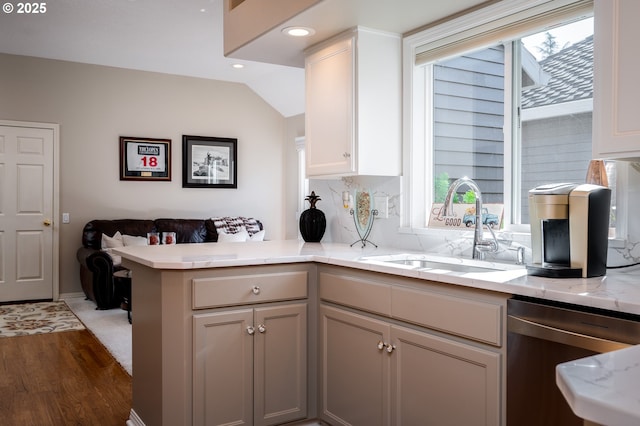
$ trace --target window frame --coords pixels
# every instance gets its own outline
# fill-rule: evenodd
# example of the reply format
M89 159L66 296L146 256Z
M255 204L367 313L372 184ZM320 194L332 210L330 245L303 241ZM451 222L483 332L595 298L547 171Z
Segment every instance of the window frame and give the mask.
M523 36L535 30L540 31L541 22L550 24L593 15L593 1L575 0L550 1L546 0L516 0L509 2L501 2L470 13L404 38L403 43L403 106L404 110L403 155L403 194L400 232L418 234L432 232L427 226L429 211L433 198L433 180L428 175L433 167L433 147L428 130L432 122L432 109L428 108L431 92L430 65L416 66L417 55L427 50L425 46L435 46L443 55L437 59L446 59L471 50L480 50L497 44L502 40L512 40ZM513 114L514 91L518 97L520 92L515 90L518 84L519 72L513 72L514 66L518 64L518 51L512 48L513 42L505 43L505 69L512 70L505 78L505 125L510 122L509 132L504 133L504 174L504 230L516 233L530 233L530 225L514 223L513 217L519 217L520 206L513 202L520 197L513 191L519 191L520 145L514 143L518 117ZM626 214L619 204L617 210L619 221ZM447 53L444 47L448 42L451 47L451 54ZM617 184L618 193L624 185L624 181ZM492 37L484 37L488 33ZM623 199L618 195L619 202ZM626 234L620 237L626 239Z

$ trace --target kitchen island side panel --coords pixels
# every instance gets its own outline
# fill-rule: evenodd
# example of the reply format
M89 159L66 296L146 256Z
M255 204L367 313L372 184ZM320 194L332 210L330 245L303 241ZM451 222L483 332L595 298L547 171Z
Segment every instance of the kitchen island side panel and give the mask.
M125 266L132 270L132 336L133 364L132 387L133 395L132 410L147 425L163 425L192 424L191 402L192 398L191 375L192 364L190 348L192 344L191 307L191 289L184 281L185 272L154 269L136 263L126 262Z

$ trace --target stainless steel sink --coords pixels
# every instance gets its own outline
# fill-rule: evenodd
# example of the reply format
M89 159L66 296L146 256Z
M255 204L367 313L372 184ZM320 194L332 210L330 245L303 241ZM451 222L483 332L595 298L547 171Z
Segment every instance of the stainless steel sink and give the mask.
M429 270L440 273L483 273L507 271L526 271L523 265L507 264L463 258L439 256L435 255L424 255L405 253L404 254L369 256L362 258L361 260L374 263L386 265L397 265L401 267L408 267L412 269Z
M505 269L488 266L469 265L463 263L457 264L455 263L441 262L429 260L409 259L400 259L398 260L389 260L388 263L392 263L411 266L422 269L436 269L457 272L482 272L501 271Z

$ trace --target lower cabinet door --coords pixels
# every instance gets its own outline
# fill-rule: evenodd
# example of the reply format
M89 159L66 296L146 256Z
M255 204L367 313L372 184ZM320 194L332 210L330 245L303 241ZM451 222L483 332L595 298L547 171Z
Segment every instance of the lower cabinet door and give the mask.
M389 409L390 393L389 388L390 354L386 349L389 342L389 333L390 327L387 323L350 312L322 305L320 311L321 389L321 418L333 425L363 425L372 426L389 424Z
M494 426L505 424L501 419L500 384L501 354L455 340L401 326L342 309L320 305L321 365L321 418L333 425L375 425Z
M253 425L253 335L248 332L253 325L253 309L241 310L194 315L193 320L194 339L193 396L193 425Z
M307 412L307 303L301 303L274 307L256 308L254 318L256 325L254 359L254 425L259 426L273 425L306 418Z
M194 341L193 394L193 425L244 425L269 426L306 418L307 412L307 303L295 304L199 314L193 316Z
M500 419L500 355L474 346L402 327L393 326L391 331L394 348L392 360L392 424L396 425L481 426L493 426L503 424Z

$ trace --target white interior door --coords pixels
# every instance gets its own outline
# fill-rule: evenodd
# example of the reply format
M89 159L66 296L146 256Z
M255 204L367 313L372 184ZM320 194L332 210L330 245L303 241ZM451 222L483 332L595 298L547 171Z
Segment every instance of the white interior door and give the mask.
M0 121L0 302L58 298L58 283L57 250L54 250L57 239L56 224L54 219L57 215L55 198L57 181L54 167L57 153L57 126L15 122Z

